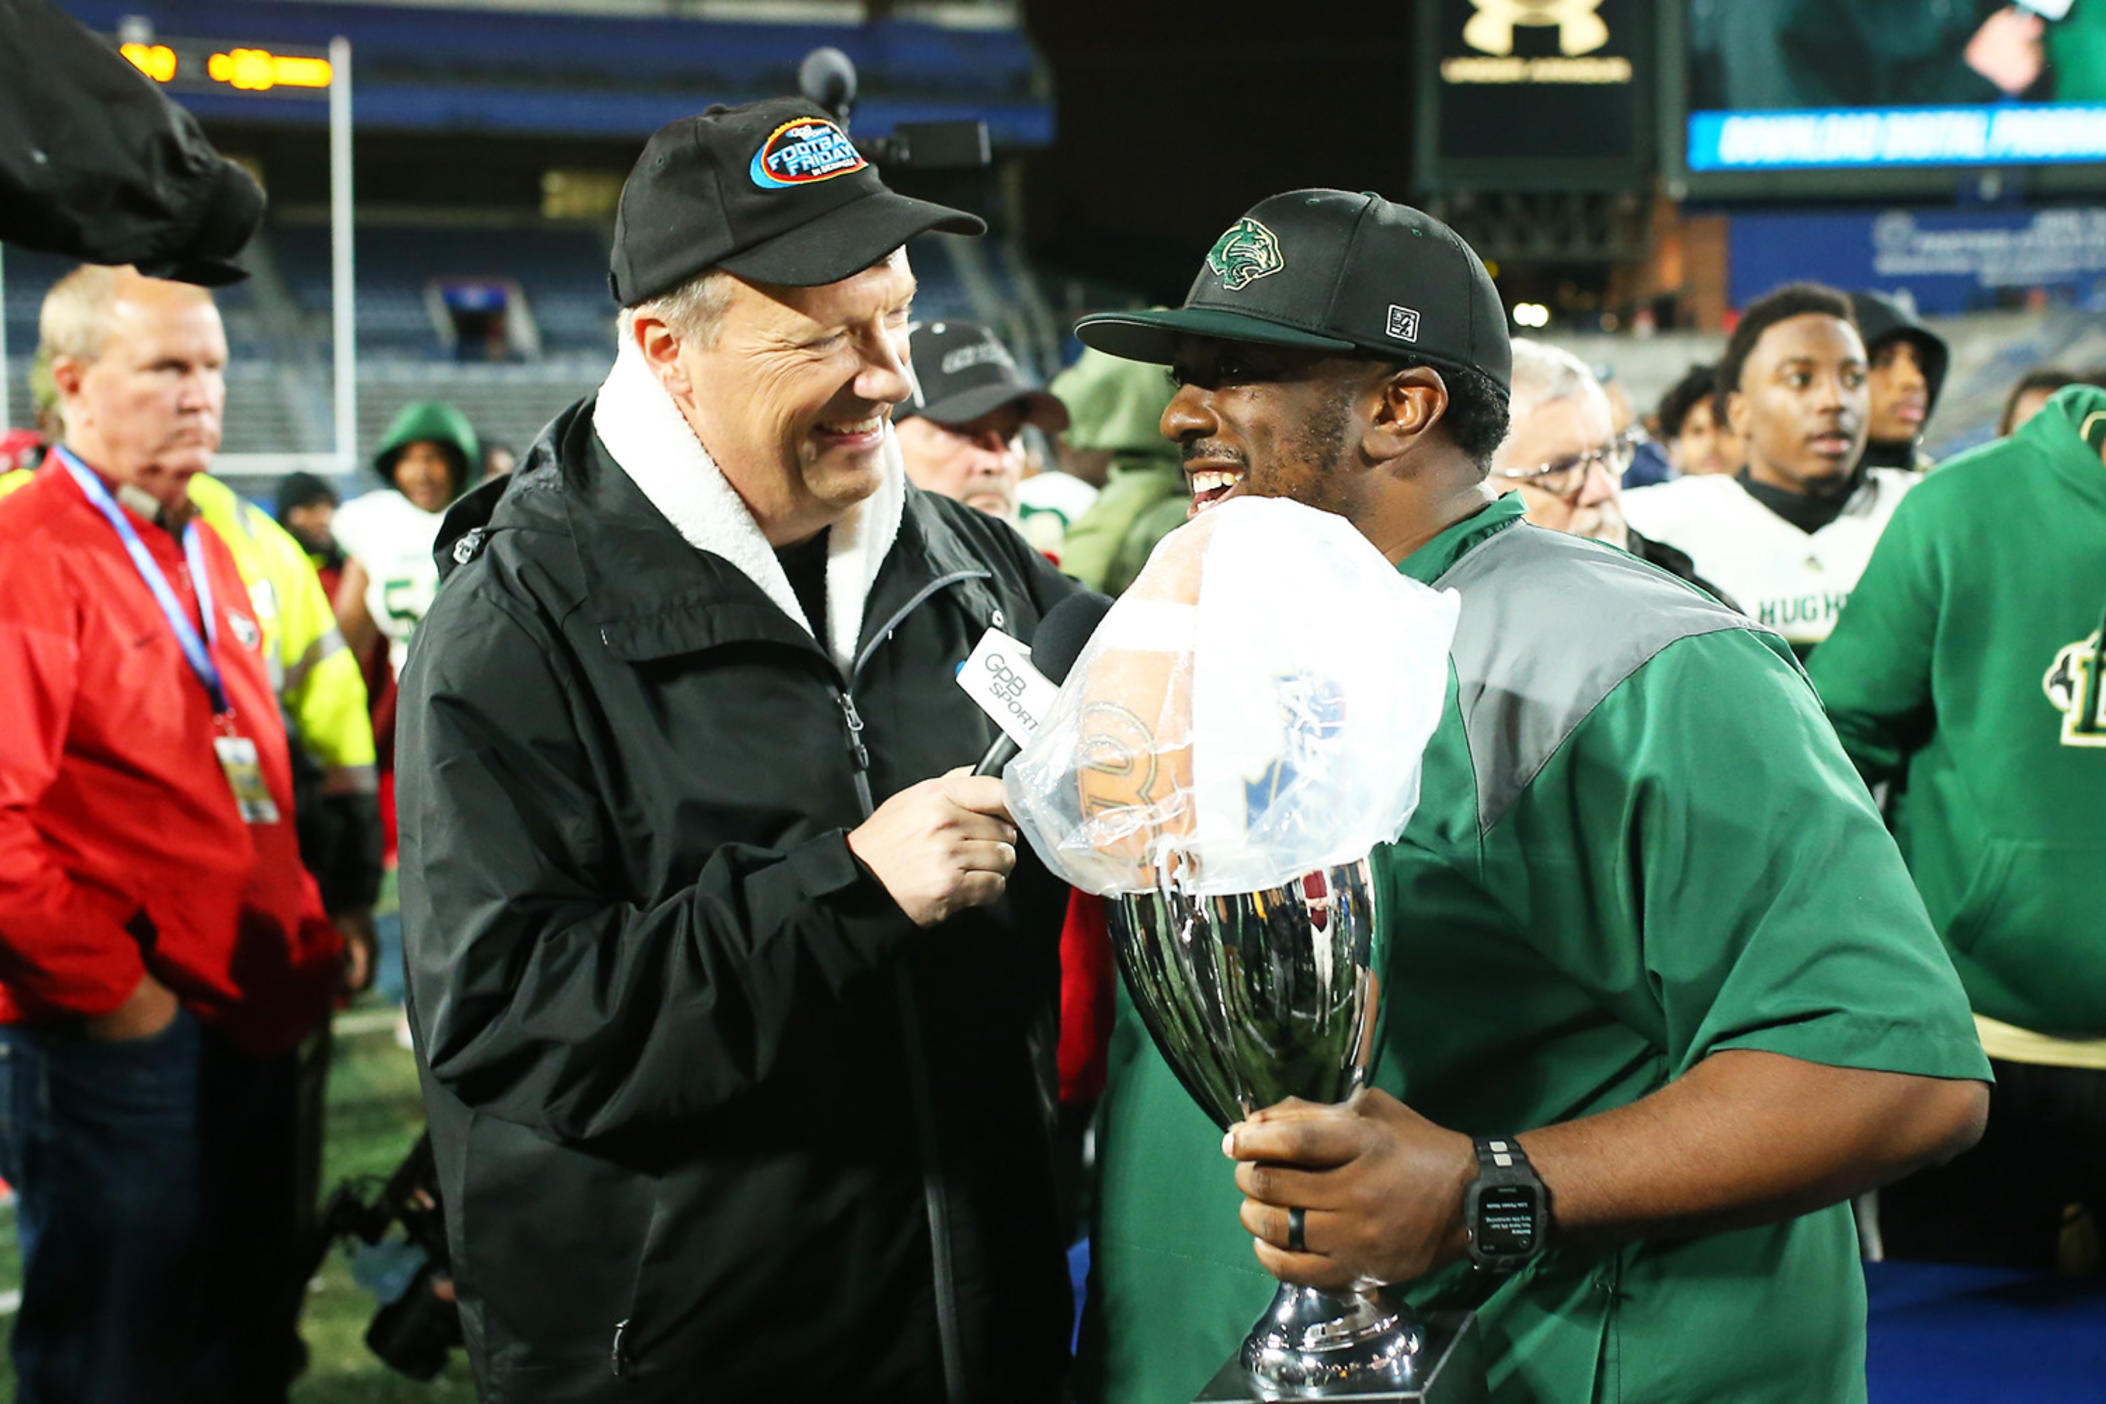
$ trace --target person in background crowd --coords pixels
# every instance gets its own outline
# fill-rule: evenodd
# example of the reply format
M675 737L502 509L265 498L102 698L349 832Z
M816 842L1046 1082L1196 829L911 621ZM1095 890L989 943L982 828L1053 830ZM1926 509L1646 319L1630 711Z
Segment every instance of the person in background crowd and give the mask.
M346 944L348 990L362 990L371 980L376 944L373 916L381 872L374 747L365 685L339 634L327 595L296 539L207 471L188 477L189 501L234 557L262 632L262 655L288 731L301 853ZM99 316L110 288L109 269L90 264L53 289L62 324ZM63 402L51 369L58 348L47 342L39 345L30 377L36 417L57 442L65 433ZM326 1062L325 1045L302 1070L317 1118ZM29 472L0 476L0 496L28 484Z
M1870 400L1865 460L1870 466L1922 470L1934 465L1919 447L1929 418L1934 411L1949 367L1950 351L1944 339L1924 326L1898 298L1861 290L1850 295L1853 316L1867 348Z
M2106 391L2078 384L2058 391L2017 433L1950 460L1901 503L1834 631L1809 668L1845 748L1867 782L1892 784L1891 826L1969 994L1996 1079L1988 1131L1979 1146L1951 1162L1880 1191L1880 1223L1887 1256L2096 1272L2096 1220L2106 1213L2106 942L2101 941L2101 897L2106 894L2106 686L2100 631L2106 602ZM2092 1234L2065 1233L2067 1208L2088 1210Z
M1451 705L1426 753L1423 798L1400 840L1372 856L1388 905L1387 1036L1372 1084L1339 1107L1283 1102L1220 1133L1123 1010L1099 1132L1100 1185L1082 1371L1110 1404L1190 1399L1229 1356L1279 1280L1334 1290L1359 1281L1394 1284L1422 1310L1474 1305L1494 1404L1627 1400L1864 1401L1865 1291L1847 1196L1965 1147L1979 1135L1987 1071L1959 985L1887 836L1781 638L1620 552L1525 524L1519 500L1487 489L1485 469L1505 431L1509 346L1499 294L1473 252L1439 221L1376 196L1302 190L1260 202L1223 236L1180 311L1098 314L1077 325L1086 345L1172 367L1179 386L1162 424L1183 446L1200 511L1242 495L1285 497L1341 514L1413 580L1461 593ZM1547 1192L1547 1228L1489 1272L1471 1263L1465 1192L1493 1157L1492 1140ZM1246 282L1230 251L1253 244L1262 228L1275 272ZM1420 313L1406 342L1386 308Z
M1053 1016L1064 887L1017 846L997 779L964 773L995 733L955 675L989 626L1026 638L1072 587L1008 525L907 481L889 418L912 391L907 357L914 281L904 242L923 231L984 232L978 218L890 192L832 119L802 99L773 99L680 120L650 138L619 197L611 266L620 352L600 391L554 420L513 479L481 488L449 513L442 549L449 575L410 655L402 713L403 892L412 1012L469 1353L485 1399L684 1404L695 1399L1052 1401L1060 1396L1072 1307L1053 1183Z
M1745 449L1722 410L1717 392L1716 367L1696 363L1662 397L1657 412L1661 437L1666 442L1674 477L1738 473L1745 464ZM1635 486L1626 478L1625 487Z
M1025 536L1057 565L1062 562L1068 528L1089 510L1100 493L1098 487L1057 467L1059 436L1047 434L1029 425L1024 434L1026 470L1017 492L1019 525Z
M176 105L105 40L43 0L0 0L0 241L102 265L135 265L148 276L218 287L247 276L233 261L261 224L265 199L253 178L210 146L194 116Z
M2042 410L2055 392L2079 379L2074 372L2052 367L2039 367L2025 373L2012 387L1999 418L1997 437L2009 437Z
M1624 514L1632 526L1687 553L1700 573L1724 588L1755 621L1780 632L1802 658L1827 636L1895 506L1919 478L1912 472L1868 465L1863 459L1869 412L1868 359L1843 294L1817 284L1791 284L1769 293L1747 307L1722 357L1718 376L1730 425L1746 446L1749 463L1738 474L1689 477L1624 495Z
M1072 422L1062 441L1062 461L1076 477L1102 479L1100 496L1069 528L1061 565L1064 571L1090 588L1117 595L1133 582L1157 542L1188 519L1192 502L1176 446L1161 435L1159 421L1173 389L1159 369L1085 349L1078 361L1054 379L1050 389L1068 405Z
M1012 355L990 329L970 321L952 319L915 325L911 332L913 393L892 414L906 475L918 487L965 503L1014 526L1020 526L1018 490L1027 466L1022 436L1027 423L1054 434L1067 428L1069 415L1061 401L1022 377ZM1033 540L1033 546L1058 558L1060 542Z
M1629 440L1614 435L1608 400L1591 370L1570 352L1539 342L1519 337L1512 342L1512 381L1509 432L1492 458L1488 479L1495 490L1519 492L1527 518L1536 525L1618 547L1722 599L1721 591L1697 575L1687 554L1628 528L1620 509L1622 470L1632 454Z
M399 678L410 640L437 591L440 573L431 553L447 506L465 491L482 462L479 440L467 418L454 406L438 401L413 401L399 411L374 456L372 470L387 486L345 502L332 516L331 531L346 559L334 595L336 614L348 645L366 670L375 747L384 864L394 867L398 852L395 746ZM392 1002L403 994L402 927L399 910L390 910L375 923L379 948L375 980L381 995ZM410 1034L406 1011L396 1031L398 1042L407 1048Z
M2007 437L2021 427L2043 408L2051 396L2064 386L2077 382L2106 389L2106 366L2081 373L2054 368L2040 368L2029 372L2014 385L1999 420L1998 437Z
M42 463L49 452L50 444L38 431L31 429L10 429L0 433L0 475L32 471Z
M0 768L0 1171L16 1191L23 1255L22 1298L11 1346L21 1404L282 1404L296 1366L303 1221L313 1214L305 1160L317 1137L301 1126L300 1047L320 1033L341 975L342 942L300 857L288 743L265 658L265 624L225 542L200 520L190 490L219 444L227 343L209 293L120 268L90 267L63 278L46 299L40 326L63 409L64 445L32 482L0 502Z
M49 352L40 346L31 363L30 388L33 409L33 429L0 430L0 485L10 481L13 474L32 472L43 464L51 449L62 437L63 427L59 417L57 391L51 380Z
M1617 438L1625 447L1624 468L1620 485L1627 488L1650 485L1668 480L1673 474L1667 453L1661 448L1640 418L1625 388L1615 376L1613 365L1603 361L1589 372L1603 390Z
M278 521L305 549L333 598L334 579L340 577L345 558L333 535L333 520L341 499L336 489L324 478L305 472L294 472L281 479L275 492L275 514Z
M437 401L413 401L397 413L371 463L385 487L345 502L333 515L332 531L347 560L334 603L345 639L362 659L384 637L392 670L399 675L411 634L429 607L438 583L438 569L430 555L446 507L469 487L482 462L478 437L466 417L452 405Z
M498 441L486 440L483 445L479 482L486 482L492 479L506 476L514 471L517 461L516 454L510 445Z

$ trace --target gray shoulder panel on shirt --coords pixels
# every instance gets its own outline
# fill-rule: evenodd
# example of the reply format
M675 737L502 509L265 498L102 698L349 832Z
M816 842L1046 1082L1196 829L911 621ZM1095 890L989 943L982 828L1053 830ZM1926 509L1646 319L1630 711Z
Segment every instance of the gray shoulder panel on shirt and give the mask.
M1678 639L1734 629L1757 630L1749 619L1665 573L1611 548L1523 523L1502 532L1465 555L1434 584L1457 590L1463 603L1452 652L1465 731L1477 780L1479 834L1491 830L1586 716L1637 669Z

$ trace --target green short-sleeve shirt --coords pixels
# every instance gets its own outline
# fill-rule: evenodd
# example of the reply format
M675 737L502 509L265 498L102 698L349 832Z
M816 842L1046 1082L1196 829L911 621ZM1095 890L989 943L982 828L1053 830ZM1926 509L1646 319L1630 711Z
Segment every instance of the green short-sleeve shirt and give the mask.
M1377 852L1381 916L1393 933L1378 1084L1438 1123L1476 1135L1520 1132L1628 1105L1720 1049L1758 1049L1831 1065L1987 1080L1966 1000L1893 845L1784 642L1680 582L1609 548L1529 527L1510 496L1450 529L1403 563L1404 572L1462 595L1448 710L1426 756L1421 805L1397 843ZM1694 1239L1553 1250L1479 1307L1496 1401L1862 1400L1865 1296L1851 1214L1843 1204L1774 1225ZM1133 1404L1192 1399L1239 1341L1276 1286L1255 1261L1218 1131L1180 1089L1122 994L1099 1142L1100 1182L1084 1378L1093 1396ZM1459 1305L1467 1272L1458 1268L1406 1288L1422 1308Z

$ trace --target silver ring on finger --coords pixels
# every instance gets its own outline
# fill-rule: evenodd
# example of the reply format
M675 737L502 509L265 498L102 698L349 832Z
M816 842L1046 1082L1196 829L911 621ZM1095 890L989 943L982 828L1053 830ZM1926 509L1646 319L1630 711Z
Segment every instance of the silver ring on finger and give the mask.
M1306 1209L1299 1207L1288 1209L1287 1250L1296 1253L1304 1253L1309 1252L1305 1237L1306 1223Z

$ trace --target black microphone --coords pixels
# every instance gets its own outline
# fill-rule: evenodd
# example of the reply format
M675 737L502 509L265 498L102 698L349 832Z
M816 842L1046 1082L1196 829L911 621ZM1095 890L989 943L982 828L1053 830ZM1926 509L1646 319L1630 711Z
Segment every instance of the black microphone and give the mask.
M1046 678L1057 686L1063 682L1113 603L1110 596L1087 590L1071 595L1054 606L1040 621L1031 639L1031 664ZM977 776L998 775L1021 748L1006 731L998 735L971 773Z
M810 51L799 68L800 93L808 100L830 112L846 127L858 94L858 76L852 60L839 48L828 46Z

